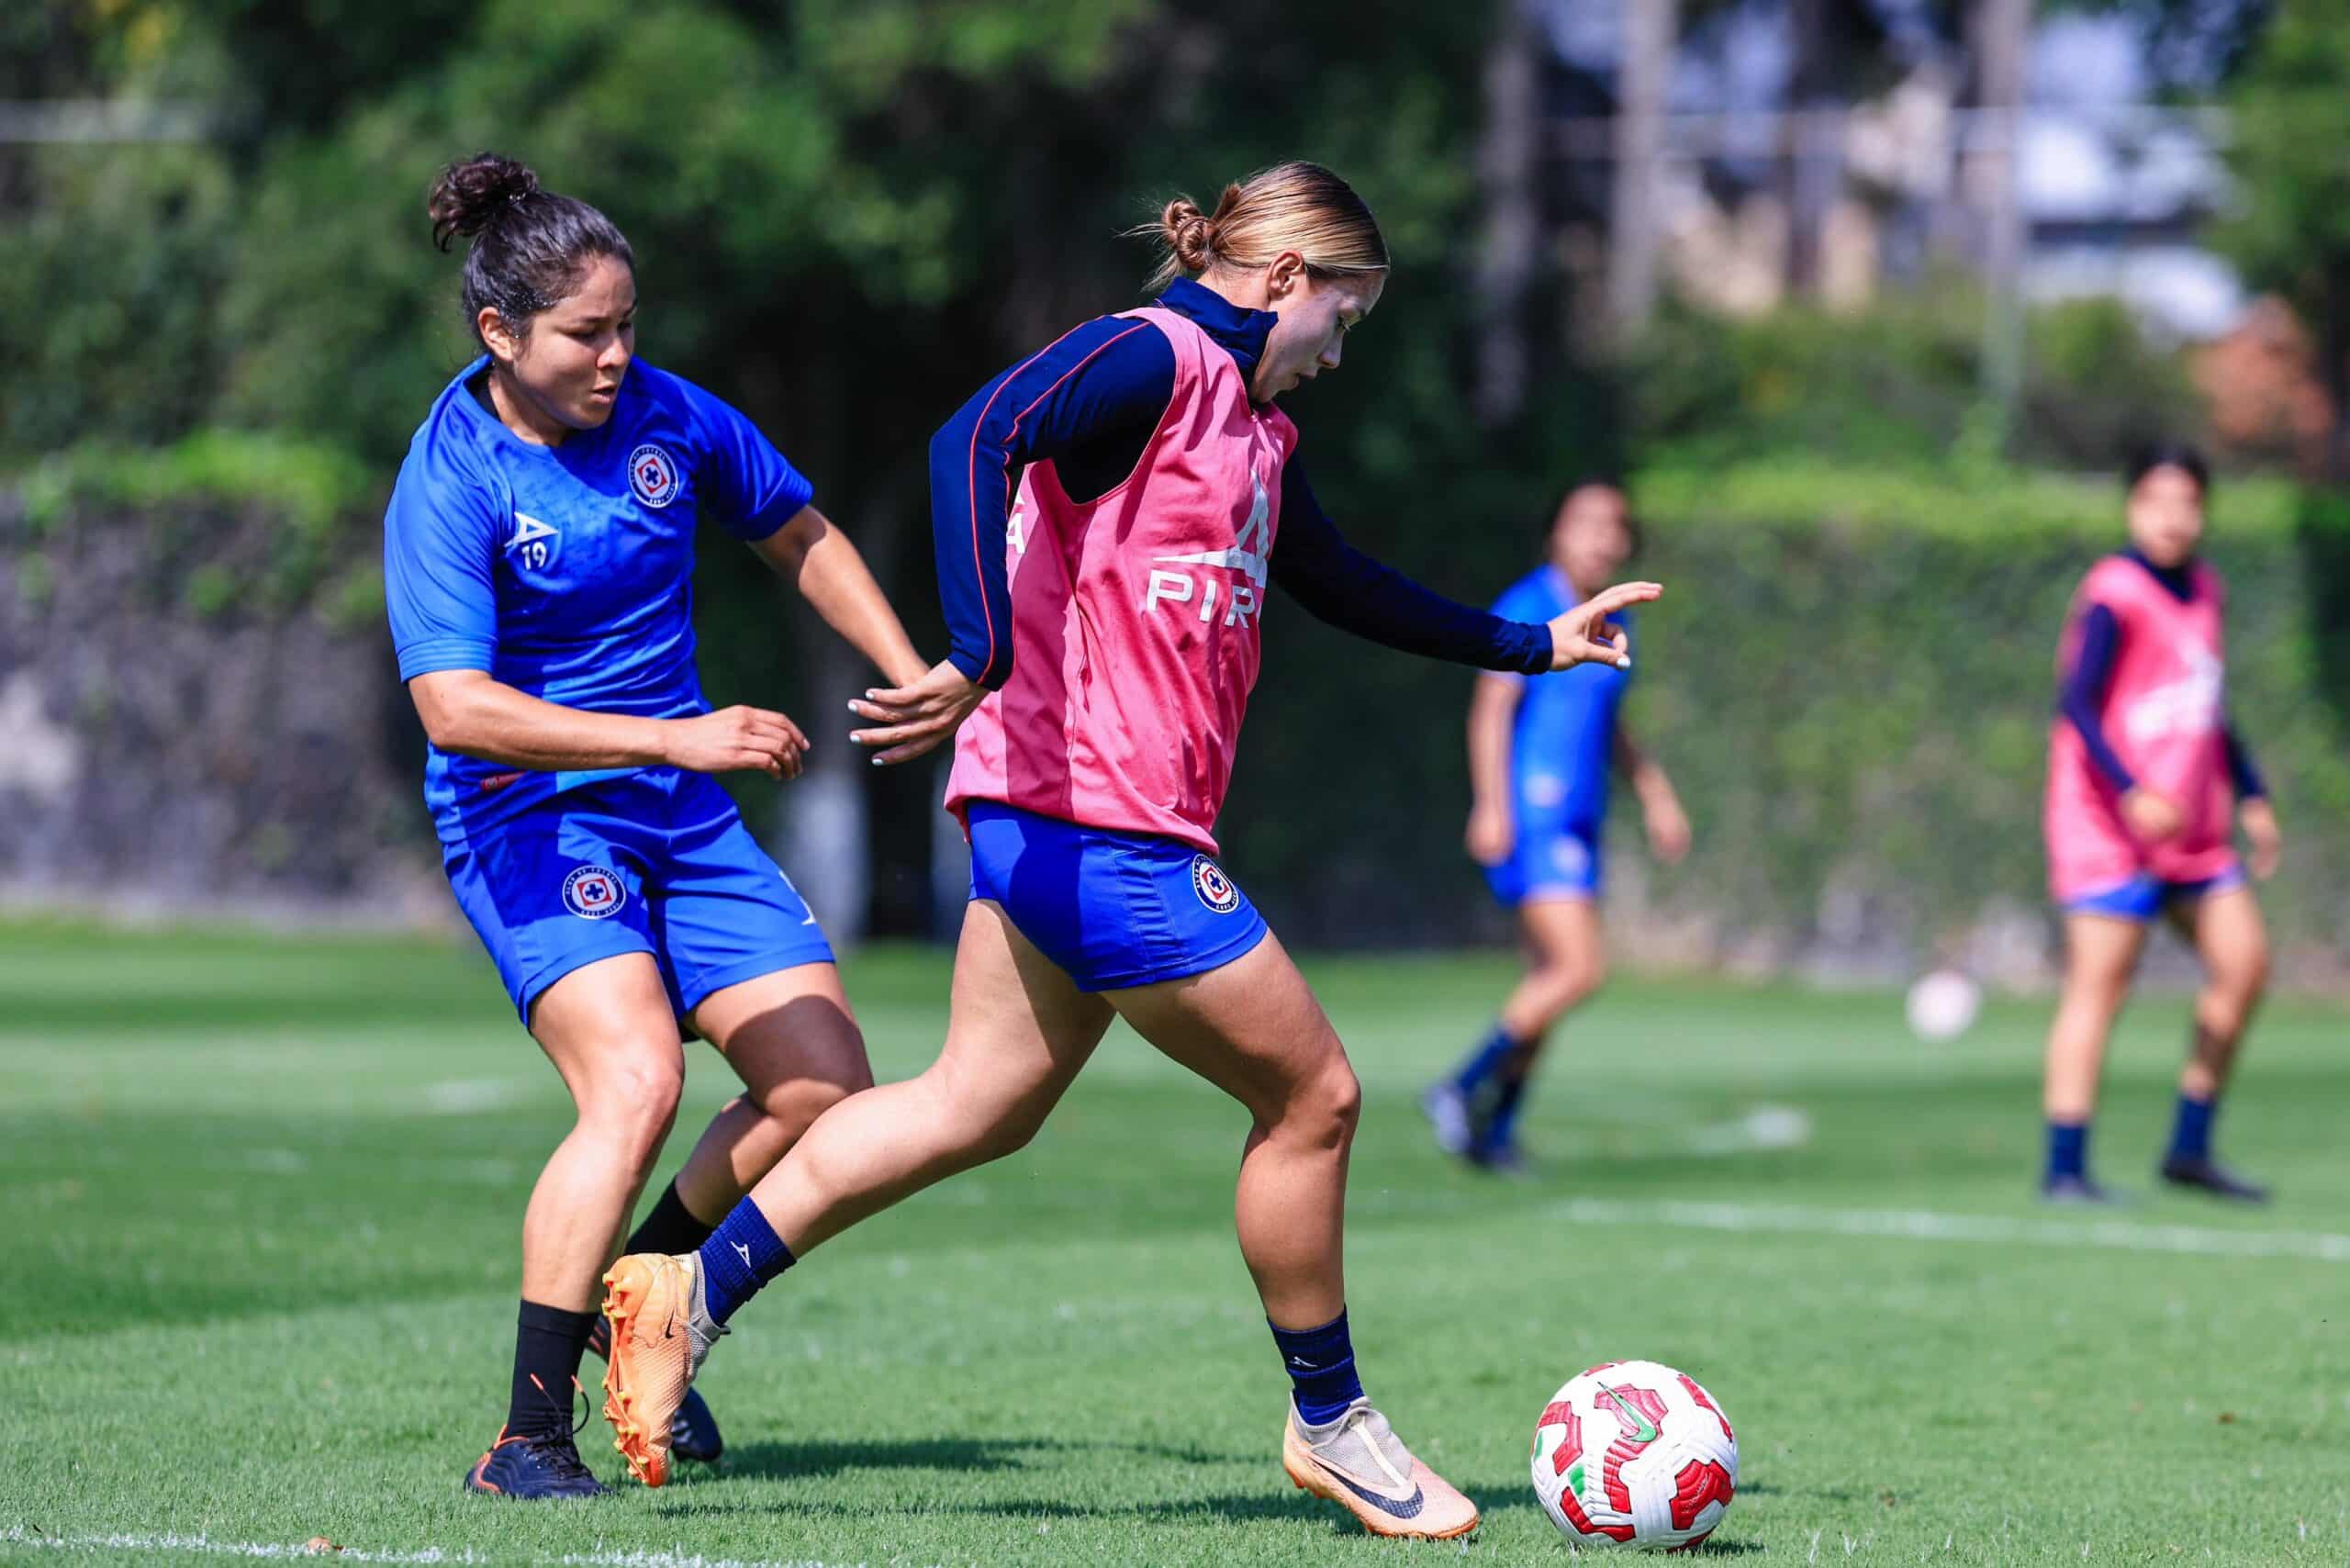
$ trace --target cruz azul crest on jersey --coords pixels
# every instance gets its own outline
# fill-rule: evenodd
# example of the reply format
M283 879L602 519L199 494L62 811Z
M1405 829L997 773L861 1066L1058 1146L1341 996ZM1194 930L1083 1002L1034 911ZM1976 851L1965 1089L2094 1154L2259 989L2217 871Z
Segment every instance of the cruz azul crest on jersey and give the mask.
M1220 610L1225 626L1245 626L1261 612L1261 596L1269 577L1269 559L1271 548L1270 498L1262 478L1251 468L1252 500L1248 517L1237 530L1231 548L1155 556L1142 607L1146 614L1157 612L1162 605L1196 605L1195 616L1203 624L1214 622ZM1182 567L1220 568L1238 576L1225 578L1203 570L1169 569ZM1225 590L1219 605L1219 589Z
M553 566L560 551L561 534L554 527L518 510L514 515L514 531L505 543L504 551L519 570L542 572Z
M637 446L630 455L628 472L632 491L643 504L655 509L666 508L674 498L678 489L678 476L675 463L666 449L657 444L648 442Z
M1237 886L1213 859L1203 854L1195 856L1192 868L1192 880L1195 892L1203 905L1213 912L1221 914L1232 913L1239 906L1240 895Z
M625 887L611 870L597 865L583 865L571 871L563 883L563 896L566 907L574 915L589 920L602 920L617 913L626 902Z

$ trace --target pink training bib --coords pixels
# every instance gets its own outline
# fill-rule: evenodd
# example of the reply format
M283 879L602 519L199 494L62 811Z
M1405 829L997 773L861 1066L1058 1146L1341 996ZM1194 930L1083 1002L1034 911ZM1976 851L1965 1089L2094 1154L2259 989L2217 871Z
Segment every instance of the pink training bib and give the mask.
M2118 647L2099 713L2107 740L2137 784L2170 800L2185 815L2182 832L2161 844L2142 844L2131 834L2120 812L2118 794L2091 761L2087 745L2071 722L2059 716L2053 728L2044 819L2053 893L2062 902L2109 890L2145 871L2168 881L2200 881L2224 874L2237 863L2231 833L2234 797L2224 742L2223 584L2215 570L2199 561L2192 570L2192 598L2181 604L2142 564L2118 554L2097 563L2076 589L2059 651L2060 680L2077 658L2083 617L2093 604L2108 607L2118 622Z
M1176 381L1168 409L1132 475L1100 498L1080 504L1066 496L1052 462L1031 464L1021 481L1006 536L1015 664L1007 684L984 700L960 729L946 803L959 815L969 801L993 801L1089 827L1169 837L1215 854L1213 828L1229 782L1239 731L1260 663L1260 622L1279 517L1281 469L1299 440L1294 425L1275 409L1251 405L1245 378L1230 355L1192 321L1161 308L1145 308L1122 318L1164 333L1174 348Z

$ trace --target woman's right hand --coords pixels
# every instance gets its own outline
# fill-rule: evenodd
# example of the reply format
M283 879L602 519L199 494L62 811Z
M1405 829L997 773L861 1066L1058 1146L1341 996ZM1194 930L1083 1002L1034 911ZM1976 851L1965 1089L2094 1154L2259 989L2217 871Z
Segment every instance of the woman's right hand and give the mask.
M794 722L781 712L737 705L702 715L666 722L665 752L667 764L690 771L710 774L757 769L781 780L799 777L809 740Z
M2145 844L2161 843L2176 835L2185 824L2180 808L2165 797L2141 786L2134 787L2121 796L2120 805L2124 821L2134 836Z
M1655 600L1662 593L1662 586L1651 582L1634 582L1613 586L1549 622L1553 645L1551 670L1558 671L1586 662L1595 662L1628 669L1628 635L1606 621L1608 616L1633 604Z
M864 699L848 702L850 711L873 727L851 731L850 739L872 751L874 765L895 765L923 755L951 737L963 721L989 694L950 662L942 661L915 681L902 688L868 689Z
M1498 865L1509 856L1514 846L1515 833L1510 812L1506 805L1479 805L1473 808L1468 823L1465 837L1467 851L1478 864L1488 867Z

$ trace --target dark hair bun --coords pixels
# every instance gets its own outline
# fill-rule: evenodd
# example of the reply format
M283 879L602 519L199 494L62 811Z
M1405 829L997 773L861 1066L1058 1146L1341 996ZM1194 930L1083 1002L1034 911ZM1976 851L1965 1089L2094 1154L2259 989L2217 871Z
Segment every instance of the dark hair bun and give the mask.
M428 199L428 213L433 223L434 243L445 252L453 236L474 237L500 217L512 211L540 189L535 173L521 162L486 151L472 159L450 163L436 179Z

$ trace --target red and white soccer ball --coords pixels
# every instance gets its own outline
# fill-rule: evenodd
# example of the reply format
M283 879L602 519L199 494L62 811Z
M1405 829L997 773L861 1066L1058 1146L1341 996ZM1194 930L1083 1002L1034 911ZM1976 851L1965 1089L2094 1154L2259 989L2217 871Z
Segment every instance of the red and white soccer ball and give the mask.
M1729 1419L1695 1380L1656 1361L1604 1362L1567 1382L1542 1411L1535 1433L1531 1468L1535 1492L1550 1520L1577 1549L1685 1550L1704 1540L1719 1523L1734 1496L1738 1470L1736 1443Z

